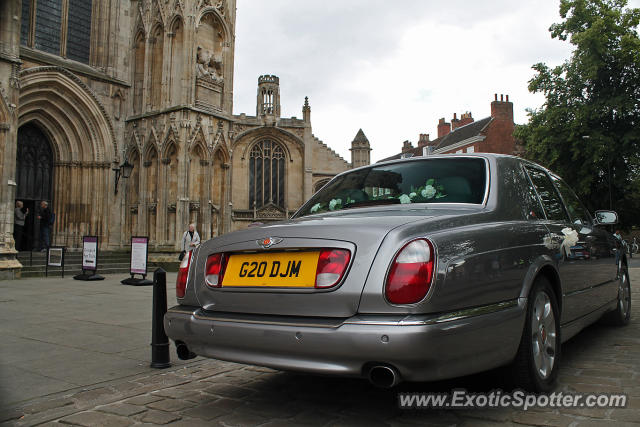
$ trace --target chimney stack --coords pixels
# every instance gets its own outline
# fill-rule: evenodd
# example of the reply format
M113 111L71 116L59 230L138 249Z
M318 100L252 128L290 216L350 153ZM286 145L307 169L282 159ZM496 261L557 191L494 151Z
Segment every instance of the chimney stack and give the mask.
M402 153L404 153L411 151L414 148L412 144L409 140L406 140L403 142Z
M429 134L420 134L419 136L418 147L422 147L426 145L430 142Z
M502 120L509 123L513 126L513 104L509 100L508 94L505 102L504 97L503 93L500 96L500 101L497 100L497 93L495 99L491 104L491 117L495 120Z
M438 129L438 138L441 138L445 136L451 132L451 124L446 122L444 118L440 118L439 121L437 129Z

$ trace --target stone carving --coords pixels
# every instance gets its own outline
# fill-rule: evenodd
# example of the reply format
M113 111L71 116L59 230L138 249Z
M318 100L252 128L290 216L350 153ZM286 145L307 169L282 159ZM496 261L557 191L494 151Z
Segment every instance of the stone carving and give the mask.
M217 133L210 145L209 148L212 149L219 144L220 141L223 136L223 129L224 125L222 121L220 121L219 120L217 128L218 127Z
M13 116L16 108L16 105L9 102L9 99L2 85L2 82L0 82L0 97L2 97L2 101L10 114ZM4 130L8 130L8 126L7 128ZM5 125L4 122L3 125Z
M285 218L285 214L283 211L272 205L269 205L257 211L257 218L274 219Z
M13 63L12 65L10 78L9 81L10 87L12 87L19 90L21 88L20 83L20 78L21 64L19 63Z
M172 204L168 204L167 209L168 212L171 213L175 213L176 211L176 203L170 203Z
M233 213L233 219L240 220L251 220L255 219L253 210L234 210Z
M116 120L120 120L121 115L122 111L122 94L118 90L113 96L112 98L113 102L113 113L114 117Z
M214 0L200 0L198 5L198 9L200 9L207 6L214 6L216 10L220 13L220 15L224 17L225 15L225 4L224 0L212 1Z
M221 0L217 2L215 6L219 13L224 17L225 15L225 5L223 0Z
M192 212L196 211L199 212L200 210L200 202L198 201L193 201L189 203L189 211Z
M222 59L220 55L216 55L209 51L204 49L200 46L197 47L196 68L197 77L201 79L208 79L213 82L218 82L222 83L223 79L222 72Z

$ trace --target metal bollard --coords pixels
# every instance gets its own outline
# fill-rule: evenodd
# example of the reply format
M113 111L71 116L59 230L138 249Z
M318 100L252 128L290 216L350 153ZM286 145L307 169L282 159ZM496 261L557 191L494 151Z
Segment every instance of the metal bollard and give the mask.
M167 310L166 272L163 268L159 268L154 271L153 288L152 334L152 353L150 367L159 369L166 368L171 366L169 352L169 340L165 332L163 322L163 318Z

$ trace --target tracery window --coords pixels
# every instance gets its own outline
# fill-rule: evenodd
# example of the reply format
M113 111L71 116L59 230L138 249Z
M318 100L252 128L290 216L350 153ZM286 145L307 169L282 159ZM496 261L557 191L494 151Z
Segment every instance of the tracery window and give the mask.
M284 208L285 202L284 187L285 175L285 156L283 148L277 142L267 139L259 142L252 147L250 154L250 160L249 164L250 172L249 180L250 186L249 196L250 208L254 207L259 208L268 204L272 204Z
M29 47L84 63L89 63L90 53L90 43L92 12L92 0L22 0L21 33L21 44Z

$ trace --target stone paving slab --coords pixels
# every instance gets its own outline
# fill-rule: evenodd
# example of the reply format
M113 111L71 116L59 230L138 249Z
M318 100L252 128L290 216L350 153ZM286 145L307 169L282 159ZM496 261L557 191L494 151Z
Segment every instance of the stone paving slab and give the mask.
M0 343L0 414L4 408L40 397L156 371L149 367L150 359L152 292L152 286L133 287L119 284L128 274L118 275L105 275L105 281L77 281L70 278L33 278L0 282ZM167 286L170 304L174 299L175 273L167 273ZM173 360L174 366L182 366L193 362Z
M626 393L629 400L626 408L534 408L527 411L513 408L487 409L441 409L403 410L398 408L397 392L447 392L461 387L478 393L507 388L508 380L500 370L443 382L402 384L394 390L382 390L372 387L364 380L313 376L275 371L271 369L198 358L191 363L159 371L150 370L137 374L35 398L4 409L0 414L0 426L55 426L70 425L93 426L165 425L176 426L299 426L310 425L333 426L408 426L423 425L450 426L545 425L575 427L580 426L640 426L640 285L640 267L631 270L633 307L631 325L621 328L598 325L591 326L563 345L563 362L556 391Z

